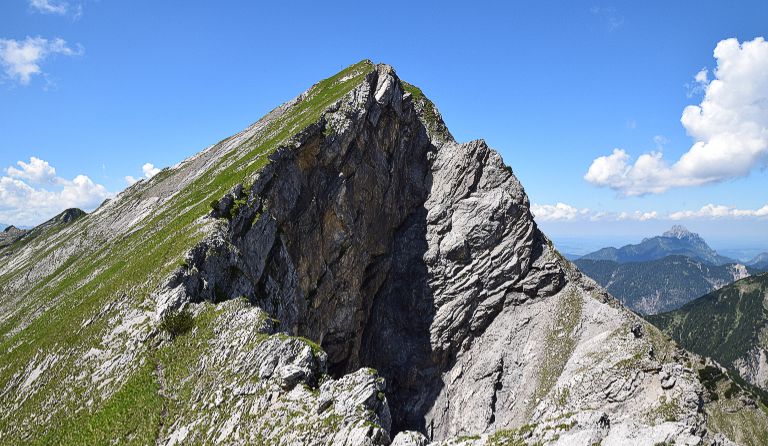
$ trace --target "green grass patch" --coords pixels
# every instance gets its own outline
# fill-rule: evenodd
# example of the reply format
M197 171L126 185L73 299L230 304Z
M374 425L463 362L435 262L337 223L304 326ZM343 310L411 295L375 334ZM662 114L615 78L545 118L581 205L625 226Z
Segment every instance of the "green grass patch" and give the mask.
M83 381L83 388L64 388L70 385L66 378L91 373L90 365L80 359L89 348L102 348L102 338L111 327L110 318L119 318L121 313L114 308L152 310L155 304L151 293L176 269L184 265L185 254L204 237L200 218L208 214L212 202L221 198L236 185L244 183L269 162L269 155L288 142L293 135L320 120L323 111L357 86L373 69L371 62L363 61L312 87L304 99L284 110L282 114L237 147L220 157L214 165L174 195L173 199L138 222L132 232L113 238L99 238L96 223L91 216L80 217L72 228L78 229L62 236L59 228L53 228L36 239L44 248L26 263L0 278L0 290L16 277L20 277L32 270L37 262L52 256L55 249L89 233L87 240L77 240L77 247L66 261L45 277L37 279L17 297L20 307L14 309L14 315L0 326L0 388L9 388L11 396L19 389L14 377L36 361L41 352L62 352L61 358L36 381L36 392L28 397L21 406L11 409L14 397L0 401L0 444L35 443L41 441L50 426L65 426L79 409L84 423L101 412L89 413L80 406L90 398L114 420L108 423L103 419L87 425L94 432L81 438L97 439L92 444L103 444L95 433L111 438L137 439L139 444L152 443L138 426L130 433L124 432L138 417L117 401L136 401L136 407L142 407L141 398L133 392L119 393L101 404L89 380ZM177 183L177 170L167 169L148 181L128 190L107 212L115 216L130 212L151 188L166 183ZM177 350L187 340L198 336L180 336L173 344ZM195 345L188 357L196 358L202 346ZM132 378L149 387L146 376ZM119 389L130 389L134 381L118 385ZM143 414L152 423L151 413ZM202 322L197 320L194 325L199 329ZM148 359L147 351L139 354ZM15 331L23 323L25 328ZM48 418L39 417L44 412Z

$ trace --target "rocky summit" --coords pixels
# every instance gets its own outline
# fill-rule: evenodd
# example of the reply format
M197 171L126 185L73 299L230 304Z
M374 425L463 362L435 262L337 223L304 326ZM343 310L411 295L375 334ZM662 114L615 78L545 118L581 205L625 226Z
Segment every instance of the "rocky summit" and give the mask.
M131 187L90 214L47 228L20 246L14 243L0 250L0 444L26 444L489 445L764 444L768 436L766 409L750 392L725 378L712 385L706 374L720 366L685 350L625 308L559 254L533 221L527 196L513 172L483 140L457 144L432 103L419 89L399 79L392 67L363 61L317 84L245 130Z

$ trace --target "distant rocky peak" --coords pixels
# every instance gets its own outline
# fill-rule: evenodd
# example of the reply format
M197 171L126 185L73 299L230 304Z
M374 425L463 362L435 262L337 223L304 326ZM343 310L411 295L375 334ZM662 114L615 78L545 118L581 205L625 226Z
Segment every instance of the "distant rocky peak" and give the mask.
M54 219L63 223L68 223L77 219L86 214L84 211L78 208L69 208L64 211L55 217Z
M12 225L10 225L3 230L4 233L10 234L14 234L24 232L24 231Z
M690 231L685 227L681 225L675 225L667 231L662 234L663 237L667 237L681 239L700 239L699 235Z

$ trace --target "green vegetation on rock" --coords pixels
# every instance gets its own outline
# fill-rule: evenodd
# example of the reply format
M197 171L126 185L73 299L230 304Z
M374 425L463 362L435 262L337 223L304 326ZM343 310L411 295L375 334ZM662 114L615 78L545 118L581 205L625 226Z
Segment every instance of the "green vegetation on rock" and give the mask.
M119 340L103 341L118 322L129 316L126 310L147 312L155 310L151 294L184 260L186 253L204 237L202 217L210 212L210 204L223 196L236 185L244 183L270 161L268 156L306 127L319 121L324 110L361 83L374 67L370 61L362 61L313 86L305 96L280 111L277 119L269 119L248 138L228 147L239 135L224 140L211 150L228 150L203 172L187 183L182 179L184 166L165 170L151 179L128 189L105 210L116 219L122 211L144 202L147 192L156 189L162 191L184 184L171 199L133 224L134 230L114 237L100 229L104 215L88 215L65 227L54 227L19 243L37 244L35 254L0 275L0 290L6 290L11 280L35 270L43 259L51 258L58 249L76 237L87 235L91 243L74 245L79 249L57 267L38 278L19 296L18 305L0 321L0 388L11 389L22 385L21 374L31 368L45 366L25 399L18 402L7 400L0 402L0 411L9 414L0 418L1 444L47 443L46 438L70 438L74 414L62 405L50 405L51 399L92 401L91 409L77 412L77 425L94 427L105 438L136 438L136 444L152 443L157 430L159 410L156 379L152 369L152 347L143 344L134 352L136 369L127 368L121 371L127 378L109 383L112 393L100 391L91 384L74 380L79 371L91 375L90 366L77 360L90 350L101 351L119 346ZM184 316L165 327L178 334L189 329L189 319ZM147 390L139 396L134 389L139 387ZM99 438L81 444L100 444ZM6 249L24 248L15 244Z
M649 316L648 320L674 339L684 347L703 356L709 356L729 367L734 361L743 356L758 343L760 332L768 320L764 301L768 287L768 275L764 274L759 276L750 277L699 298L675 311Z

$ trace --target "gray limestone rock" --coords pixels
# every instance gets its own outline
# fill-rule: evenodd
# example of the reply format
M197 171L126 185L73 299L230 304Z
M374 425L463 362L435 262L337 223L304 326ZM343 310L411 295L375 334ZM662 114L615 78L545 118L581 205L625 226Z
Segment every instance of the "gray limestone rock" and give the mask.
M310 90L277 109L246 130L135 186L44 242L58 248L33 266L34 251L25 250L0 267L5 295L0 323L20 319L6 340L34 325L36 318L14 309L35 296L27 281L39 284L77 257L101 259L113 269L83 268L89 273L34 310L48 312L75 290L89 289L118 267L108 263L112 252L129 252L140 243L160 259L180 243L189 242L184 251L149 271L140 269L145 286L112 284L116 293L97 305L74 331L98 333L77 348L40 351L15 371L0 373L11 377L0 384L3 413L18 411L27 399L56 386L49 370L56 370L63 386L89 386L83 394L97 402L110 400L131 377L146 369L161 401L155 435L157 444L393 445L574 444L724 444L734 425L725 414L709 429L704 387L693 368L699 358L682 350L612 298L563 258L536 225L523 187L498 153L481 140L457 144L432 103L416 88L401 81L390 66L365 63L354 72ZM192 319L190 332L173 337L161 330L178 314ZM33 438L36 427L46 428L46 419L27 419L9 438ZM228 173L239 178L213 198L201 193ZM320 101L330 90L354 81L348 92L327 103ZM251 157L253 145L266 145L285 132L273 148ZM175 219L203 206L205 210L181 224ZM43 413L54 414L66 407L46 402ZM756 425L767 420L754 410ZM10 348L27 349L8 340Z

